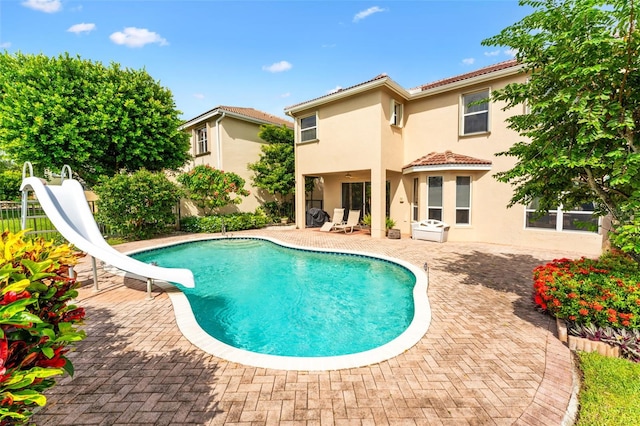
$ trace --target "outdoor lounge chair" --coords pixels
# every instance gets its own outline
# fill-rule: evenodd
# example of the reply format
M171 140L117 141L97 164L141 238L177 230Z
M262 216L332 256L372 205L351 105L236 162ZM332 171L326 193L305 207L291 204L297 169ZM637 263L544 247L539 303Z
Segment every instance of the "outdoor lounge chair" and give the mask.
M359 227L360 214L360 210L350 210L348 216L347 221L342 224L334 225L332 229L335 230L343 230L346 234L348 229L351 234L355 227Z
M335 208L332 216L330 221L325 222L319 231L327 232L331 231L335 225L346 223L343 221L344 213L344 208Z

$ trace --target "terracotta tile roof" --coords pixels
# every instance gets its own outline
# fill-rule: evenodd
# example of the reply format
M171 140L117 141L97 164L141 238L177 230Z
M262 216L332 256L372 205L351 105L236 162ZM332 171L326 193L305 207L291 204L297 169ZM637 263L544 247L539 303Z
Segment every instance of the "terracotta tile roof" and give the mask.
M491 165L493 161L480 159L464 155L453 153L452 151L448 150L444 152L432 152L414 161L403 167L403 169L412 167L425 166L454 165Z
M352 89L372 82L378 80L388 77L386 73L382 73L371 79L346 88L342 88L336 91L302 102L286 107L285 110L288 110L296 107L300 105L315 101L323 98L328 97L337 93Z
M506 69L512 67L518 66L519 62L515 59L511 59L467 73L452 77L447 78L423 85L410 90L413 91L422 91L469 79L475 77Z
M260 120L272 123L278 125L285 125L292 128L293 124L292 122L272 115L252 108L248 108L229 106L219 106L218 109Z
M249 108L229 106L218 106L201 114L189 120L186 120L185 123L197 123L202 118L206 116L210 116L215 113L216 116L218 112L227 112L270 123L280 126L285 125L290 128L293 128L293 122L278 117L253 108Z

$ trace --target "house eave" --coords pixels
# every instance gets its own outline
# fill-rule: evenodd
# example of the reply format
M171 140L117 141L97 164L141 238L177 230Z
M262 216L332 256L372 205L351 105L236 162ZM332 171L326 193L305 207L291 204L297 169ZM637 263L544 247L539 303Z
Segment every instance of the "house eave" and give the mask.
M440 164L438 165L414 166L403 169L403 174L408 174L422 172L447 171L490 171L492 167L491 165L485 164L472 165L468 164Z
M201 123L204 123L215 117L220 115L225 114L225 118L230 117L249 122L257 124L269 124L279 126L279 124L271 122L267 120L263 120L236 113L223 108L216 108L208 112L192 119L179 126L178 130L183 130L190 127L193 127Z
M355 87L339 91L332 94L287 108L284 111L286 115L294 117L297 112L315 108L321 105L345 98L380 87L385 86L392 90L392 91L407 101L410 97L410 93L388 77L384 77Z

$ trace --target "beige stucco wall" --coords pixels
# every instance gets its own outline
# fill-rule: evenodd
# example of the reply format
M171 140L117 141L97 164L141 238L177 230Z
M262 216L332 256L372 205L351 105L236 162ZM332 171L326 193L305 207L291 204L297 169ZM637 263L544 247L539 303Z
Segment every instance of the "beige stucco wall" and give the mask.
M493 161L491 171L437 171L412 174L407 177L420 179L420 219L426 218L426 180L428 175L444 177L443 190L443 220L451 225L448 238L453 241L477 241L582 251L591 254L599 254L602 244L602 235L588 232L561 232L537 229L524 229L524 206L520 205L507 209L512 193L511 185L496 181L493 174L512 168L515 164L513 157L495 156L497 152L505 151L511 146L522 139L517 133L507 128L505 122L510 115L523 113L522 105L503 112L504 103L494 101L490 105L490 133L472 136L459 136L459 110L460 96L464 93L485 89L495 90L504 87L507 83L525 77L518 76L469 87L464 89L415 101L407 105L408 119L404 129L405 147L408 163L432 151L439 152L450 150L456 153ZM471 225L455 225L455 204L456 176L471 176ZM403 232L410 232L405 227Z
M244 197L241 204L226 207L222 212L227 213L236 211L247 212L252 212L265 201L269 201L273 199L270 195L262 190L252 186L251 179L253 173L247 169L247 165L258 160L261 152L261 147L265 142L258 137L260 125L256 123L250 122L227 116L219 122L219 133L216 126L216 122L220 117L216 116L206 123L208 130L208 154L196 156L195 129L202 127L202 123L184 130L191 134L192 153L194 160L185 170L189 170L197 165L209 165L227 172L234 172L245 180L245 189L250 191L249 197ZM198 214L197 209L189 202L184 202L181 207L187 214ZM218 133L221 141L216 140Z
M507 209L512 193L510 185L498 182L492 175L510 169L515 163L513 158L494 155L507 149L522 138L506 126L506 118L523 112L521 105L509 111L502 111L504 104L496 102L490 104L490 131L479 135L459 136L460 108L460 95L484 89L494 90L503 87L508 83L526 77L517 75L407 101L385 86L327 103L311 109L294 113L297 119L318 111L318 141L296 144L296 176L299 194L304 175L322 176L323 181L325 210L332 214L335 207L342 207L342 182L372 181L372 237L384 236L385 179L391 182L391 216L405 237L410 234L412 217L413 178L419 178L419 219L425 219L427 215L427 176L443 176L443 218L450 226L449 241L476 241L567 250L579 250L586 254L598 254L601 250L603 235L586 232L562 232L524 228L524 206L517 206ZM402 167L431 152L442 152L446 151L492 161L491 171L472 170L426 171L402 174ZM455 225L455 204L456 176L471 176L471 223L467 225ZM390 125L391 98L404 104L402 128ZM304 218L304 203L297 197L297 216ZM353 175L353 180L345 178L346 171ZM298 227L304 227L304 221L298 221Z

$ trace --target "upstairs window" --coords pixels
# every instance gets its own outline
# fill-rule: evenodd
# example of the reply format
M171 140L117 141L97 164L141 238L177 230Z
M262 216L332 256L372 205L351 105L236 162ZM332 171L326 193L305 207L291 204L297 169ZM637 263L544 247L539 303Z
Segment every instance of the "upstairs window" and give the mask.
M403 113L403 104L399 103L392 99L391 104L391 113L390 124L398 127L402 127Z
M314 114L309 116L300 118L300 142L305 142L310 141L317 140L317 118L316 114Z
M203 128L196 129L195 134L196 132L196 146L197 154L203 154L208 152L207 131L206 127L201 127Z
M487 89L482 91L462 95L461 102L461 108L462 112L461 117L461 134L466 135L480 133L484 133L489 131L489 102L484 102L478 103L478 102L489 98L489 90Z

